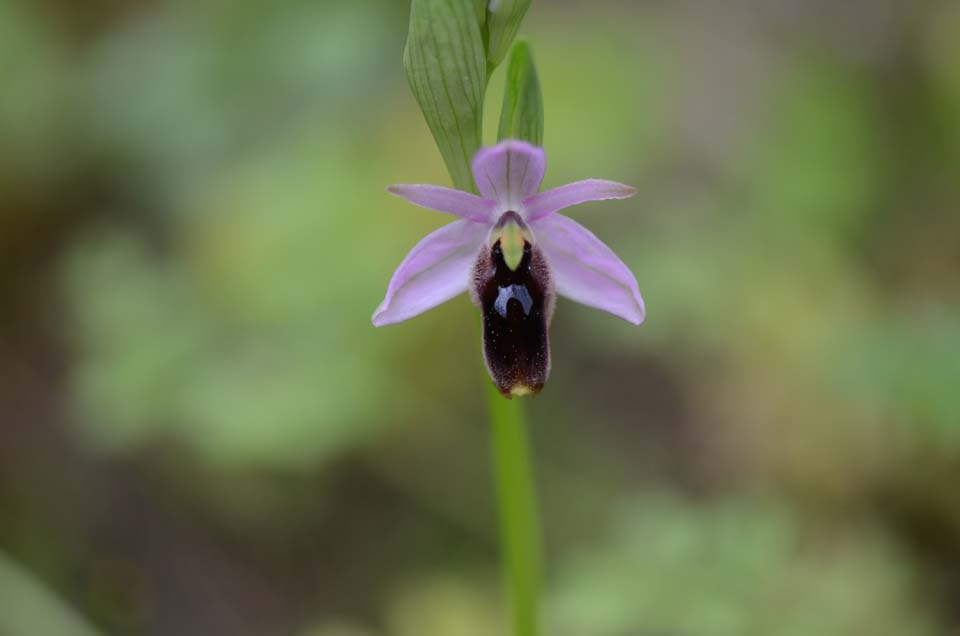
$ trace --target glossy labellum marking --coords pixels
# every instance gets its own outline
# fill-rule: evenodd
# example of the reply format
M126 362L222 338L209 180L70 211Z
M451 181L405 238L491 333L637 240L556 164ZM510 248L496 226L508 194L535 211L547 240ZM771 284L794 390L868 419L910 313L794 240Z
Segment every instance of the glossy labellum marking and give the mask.
M481 310L483 323L482 336L485 364L499 391L507 397L537 394L543 387L550 372L550 352L548 330L555 303L552 277L544 255L536 245L531 231L517 212L509 211L503 214L491 231L487 243L482 247L476 263L471 289L471 297Z

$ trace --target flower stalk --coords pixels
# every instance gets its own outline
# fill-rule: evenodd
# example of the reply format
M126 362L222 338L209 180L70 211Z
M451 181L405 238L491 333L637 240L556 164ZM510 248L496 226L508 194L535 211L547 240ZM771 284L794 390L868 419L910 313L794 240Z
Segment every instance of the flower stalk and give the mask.
M493 462L499 515L500 541L503 564L505 594L509 600L514 636L536 636L539 632L539 596L541 584L540 533L535 486L527 425L523 400L506 400L492 386L489 391L489 407L493 441Z

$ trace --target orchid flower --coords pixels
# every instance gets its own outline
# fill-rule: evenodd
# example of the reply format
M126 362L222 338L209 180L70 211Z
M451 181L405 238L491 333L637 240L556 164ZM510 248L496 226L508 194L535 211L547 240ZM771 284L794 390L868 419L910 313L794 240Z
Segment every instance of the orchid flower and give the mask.
M542 389L550 370L549 326L555 305L555 294L610 313L638 325L644 320L645 308L635 277L613 251L583 226L557 211L588 201L629 198L637 192L633 187L612 181L589 179L538 192L547 167L544 149L519 140L506 140L494 146L480 149L472 160L472 172L480 195L434 185L393 185L387 191L416 205L461 217L426 236L413 248L394 273L384 299L371 318L375 327L404 321L468 291L483 317L482 344L487 368L498 389L506 396L535 394Z

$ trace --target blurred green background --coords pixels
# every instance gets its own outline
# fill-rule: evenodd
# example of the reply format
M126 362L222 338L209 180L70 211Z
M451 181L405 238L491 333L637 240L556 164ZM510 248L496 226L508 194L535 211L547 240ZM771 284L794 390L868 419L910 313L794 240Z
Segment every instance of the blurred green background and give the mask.
M420 236L450 220L387 196L385 186L400 182L448 183L447 174L403 78L401 59L408 7L403 0L171 0L1 0L0 5L0 636L248 636L504 636L476 311L464 296L405 324L376 330L369 323L394 268ZM637 185L641 194L629 201L582 206L571 213L612 246L636 274L650 313L641 328L562 300L553 325L554 371L544 394L529 402L546 539L545 635L556 636L960 635L960 4L946 0L587 2L535 0L522 30L534 45L544 92L549 186L596 175ZM502 68L488 94L488 142L498 116Z

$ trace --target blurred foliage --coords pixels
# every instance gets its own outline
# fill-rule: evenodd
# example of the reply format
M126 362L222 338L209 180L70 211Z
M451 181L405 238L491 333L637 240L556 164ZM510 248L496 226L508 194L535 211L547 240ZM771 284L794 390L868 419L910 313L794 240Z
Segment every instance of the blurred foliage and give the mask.
M37 19L35 6L20 2L5 2L0 7L0 78L2 82L4 99L0 103L0 134L4 141L3 161L0 165L0 185L11 188L19 180L34 182L51 178L58 167L57 150L68 136L67 123L74 78L69 69L65 42L61 41L54 26ZM30 64L23 64L21 60L30 60Z
M0 549L0 615L10 618L10 602L26 608L2 635L38 634L69 603L106 633L344 636L489 636L502 626L475 312L463 297L403 325L375 331L368 321L396 264L420 237L448 220L385 195L394 182L447 183L446 170L403 80L402 57L407 2L122 0L92 3L9 1L0 3L0 288ZM550 166L544 186L597 175L638 185L637 199L573 210L635 270L650 313L641 329L561 300L553 326L554 370L546 392L532 403L548 555L546 620L556 636L948 633L960 624L960 513L953 487L960 474L960 13L955 2L873 4L755 0L719 11L709 3L532 3L523 29L536 44ZM484 128L494 142L506 69L491 80Z
M806 532L795 514L778 502L737 499L721 504L696 505L661 494L626 505L607 542L590 547L567 562L558 575L557 594L548 613L553 623L550 634L603 636L627 634L750 635L845 635L863 632L903 636L937 633L910 590L913 582L898 553L869 530L837 536L817 536Z
M357 84L377 75L384 61L373 56L362 41L331 41L358 24L385 30L388 15L363 8L324 8L321 22L312 3L302 3L288 13L269 13L265 6L222 23L215 11L187 29L185 7L159 21L139 26L102 45L94 57L94 101L124 104L119 108L95 107L106 143L132 154L132 162L153 178L169 179L171 224L164 220L165 246L152 248L130 231L97 237L78 252L70 268L71 291L76 295L85 346L93 353L76 376L94 441L112 446L142 443L157 434L177 436L214 461L307 465L367 438L385 405L381 400L389 381L377 363L380 350L368 336L367 299L353 293L359 287L376 287L380 276L364 262L351 267L351 241L357 234L357 221L375 211L380 190L370 190L360 175L375 155L370 148L355 146L335 122L336 113L357 100ZM291 26L322 23L322 32L308 38L291 35ZM170 78L143 92L141 78L145 64L153 76ZM273 131L253 123L270 111ZM384 239L371 231L364 249L372 249Z

